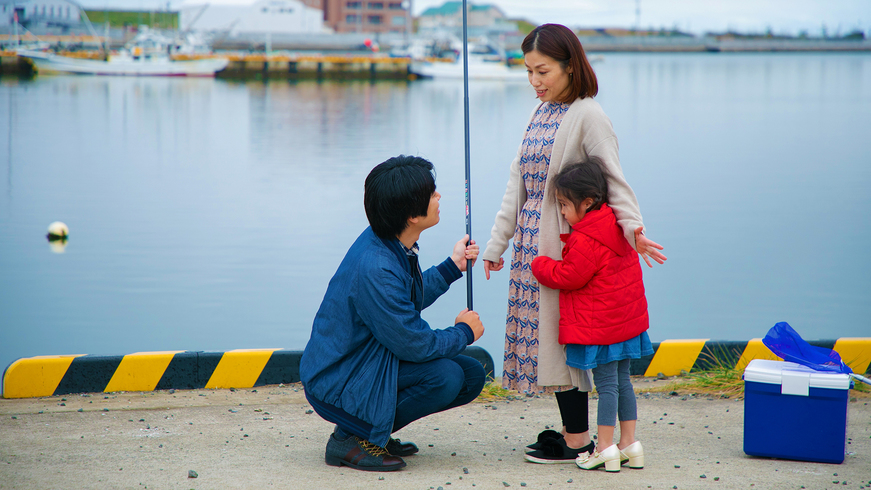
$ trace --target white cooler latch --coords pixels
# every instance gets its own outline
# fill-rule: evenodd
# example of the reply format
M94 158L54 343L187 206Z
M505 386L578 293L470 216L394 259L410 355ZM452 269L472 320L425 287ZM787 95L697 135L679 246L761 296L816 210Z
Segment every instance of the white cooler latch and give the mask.
M782 394L787 395L809 396L809 385L811 373L807 372L793 371L784 369L782 372Z

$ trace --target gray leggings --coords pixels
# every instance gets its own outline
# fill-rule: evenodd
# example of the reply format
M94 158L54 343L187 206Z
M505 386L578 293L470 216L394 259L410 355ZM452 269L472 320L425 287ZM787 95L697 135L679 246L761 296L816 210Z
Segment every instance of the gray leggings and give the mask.
M602 426L615 426L618 414L620 421L626 421L637 420L637 410L636 399L629 375L630 359L625 359L600 365L592 369L595 386L599 396L597 423Z

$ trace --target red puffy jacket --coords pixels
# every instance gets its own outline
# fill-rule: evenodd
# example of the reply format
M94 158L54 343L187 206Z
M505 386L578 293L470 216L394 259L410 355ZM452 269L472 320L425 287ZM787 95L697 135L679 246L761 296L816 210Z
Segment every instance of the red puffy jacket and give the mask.
M559 290L559 344L609 345L633 338L650 328L641 267L636 253L623 235L612 210L606 203L598 210L588 212L583 219L572 227L573 233L560 235L565 243L560 261L545 257L536 257L532 263L532 272L541 285Z

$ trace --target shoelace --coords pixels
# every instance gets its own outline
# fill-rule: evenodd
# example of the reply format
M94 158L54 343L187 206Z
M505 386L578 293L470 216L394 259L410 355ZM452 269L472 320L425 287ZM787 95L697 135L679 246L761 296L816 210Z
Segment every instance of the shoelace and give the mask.
M375 445L370 442L366 440L359 439L360 446L368 453L373 456L388 456L389 454L387 450L379 446Z

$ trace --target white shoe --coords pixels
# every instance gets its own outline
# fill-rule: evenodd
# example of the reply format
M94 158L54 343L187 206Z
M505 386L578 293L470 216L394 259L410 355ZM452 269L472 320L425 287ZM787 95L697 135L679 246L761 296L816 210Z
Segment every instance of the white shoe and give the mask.
M585 458L580 456L576 459L576 463L579 468L587 470L592 470L604 466L606 471L611 472L620 472L620 460L621 456L620 451L616 444L606 448L600 452L597 450L592 455Z
M644 467L644 455L643 448L640 441L636 441L619 452L620 454L621 465L626 463L629 468L640 469Z

